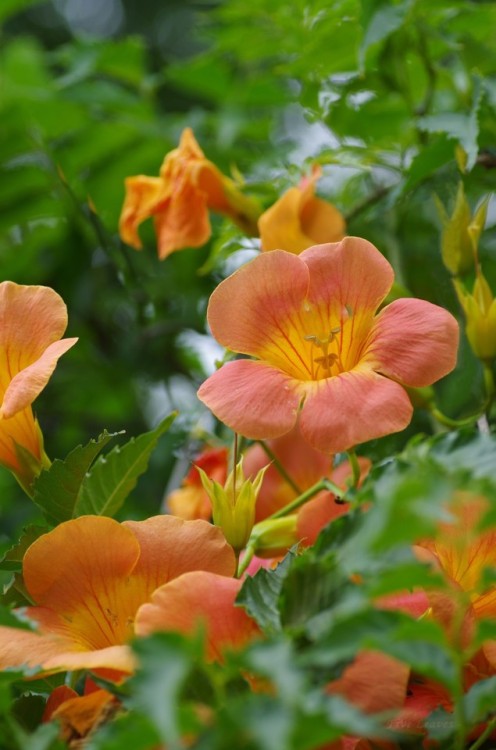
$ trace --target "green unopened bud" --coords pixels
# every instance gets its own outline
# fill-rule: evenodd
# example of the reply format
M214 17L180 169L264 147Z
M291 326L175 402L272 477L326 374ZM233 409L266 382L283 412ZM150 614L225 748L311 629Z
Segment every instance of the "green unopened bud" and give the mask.
M250 539L250 545L254 550L255 554L262 557L273 556L286 553L288 549L298 542L297 531L297 517L295 513L294 514L274 519L267 519L256 524L252 532Z
M466 334L474 354L483 361L492 361L496 356L496 301L487 281L479 270L471 295L459 281L455 281L455 288L466 317Z
M468 232L472 243L474 253L477 258L478 247L480 236L485 226L487 214L487 210L490 197L488 194L482 201L478 207L468 228Z
M203 470L197 467L204 488L212 503L213 518L214 524L221 528L227 541L233 548L237 555L246 546L254 525L256 501L267 466L260 470L253 480L245 478L241 459L234 470L229 474L224 487L214 480L210 479Z
M441 252L444 265L455 276L462 274L471 269L474 264L474 254L473 243L468 230L472 220L471 211L464 193L463 183L460 182L457 192L453 213L450 217L440 200L435 196L436 205L443 225L441 239Z

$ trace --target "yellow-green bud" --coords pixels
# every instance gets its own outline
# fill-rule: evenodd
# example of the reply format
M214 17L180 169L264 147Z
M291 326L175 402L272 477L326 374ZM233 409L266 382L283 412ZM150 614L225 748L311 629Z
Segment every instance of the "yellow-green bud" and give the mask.
M297 516L294 514L273 519L267 519L256 524L252 532L250 539L250 545L254 550L255 554L262 557L275 556L285 553L291 547L299 541L297 535Z
M455 288L466 317L466 334L474 354L483 361L492 361L496 356L496 301L487 281L480 270L474 284L471 295L459 281L455 281Z
M221 528L227 541L233 548L237 554L246 546L254 525L256 501L267 466L260 470L253 480L245 478L241 459L234 470L229 474L224 487L214 480L210 479L201 468L197 467L204 488L212 503L213 517L214 524Z
M440 200L435 196L436 205L443 225L441 237L441 252L444 265L455 276L462 274L471 269L474 264L474 255L473 242L469 233L469 226L472 220L471 211L464 193L463 182L459 183L453 212L450 217Z

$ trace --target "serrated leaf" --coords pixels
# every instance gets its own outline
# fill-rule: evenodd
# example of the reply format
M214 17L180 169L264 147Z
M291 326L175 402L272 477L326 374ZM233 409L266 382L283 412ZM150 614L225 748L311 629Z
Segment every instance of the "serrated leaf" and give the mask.
M86 514L92 514L112 516L119 510L127 497L134 488L140 476L146 471L150 457L156 446L159 439L170 427L177 414L173 413L167 417L153 430L131 439L123 446L118 446L105 456L99 458L91 470L84 478L74 509L74 517Z
M288 573L293 557L290 552L275 569L266 569L262 568L252 577L247 577L235 602L244 607L248 613L267 634L281 631L281 623L278 602L284 581Z
M26 550L39 536L47 531L47 528L39 525L32 524L24 528L18 543L12 546L6 553L0 562L0 569L7 570L18 572L22 571L22 561Z
M77 446L64 460L55 459L49 469L41 473L33 485L33 501L43 512L49 523L56 524L68 520L78 515L75 511L81 489L82 483L93 462L103 448L117 433L109 433L105 430L98 438L90 440L86 446Z

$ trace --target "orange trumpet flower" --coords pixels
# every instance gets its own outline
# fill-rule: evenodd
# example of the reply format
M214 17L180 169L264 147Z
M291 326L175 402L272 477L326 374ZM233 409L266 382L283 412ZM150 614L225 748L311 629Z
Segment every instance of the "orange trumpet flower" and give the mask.
M348 237L339 243L314 246L297 255L277 250L262 254L221 283L211 295L208 310L208 320L214 337L229 350L254 357L228 362L203 383L198 392L199 397L221 421L240 434L253 439L270 439L289 433L298 419L302 437L315 449L330 453L341 452L363 442L404 429L410 423L413 407L403 386L420 387L432 384L455 367L459 332L456 320L445 310L421 299L399 299L377 312L391 287L394 276L391 266L378 250L364 239Z
M34 417L31 404L46 385L57 363L58 358L76 343L76 338L61 339L67 325L67 309L61 297L52 289L41 286L22 286L5 280L0 285L0 463L11 471L26 490L48 460L44 452L42 434L37 421Z
M163 259L176 250L188 247L199 247L207 242L211 234L209 209L227 216L249 234L257 234L256 220L259 213L258 208L253 201L241 193L234 181L223 175L217 167L205 157L190 128L186 128L181 135L179 147L167 154L161 168L159 178L141 175L125 178L126 193L119 224L119 230L122 240L136 249L142 249L142 244L137 231L140 224L149 217L154 217L159 259Z
M330 203L315 196L315 185L322 173L320 166L315 165L311 175L302 179L298 187L292 187L283 194L281 198L262 214L258 221L262 251L281 249L298 254L315 243L338 242L343 238L346 232L346 226L344 218L337 208Z
M215 578L221 588L225 577L229 578L235 571L234 551L226 542L220 530L204 521L186 521L170 516L156 516L140 522L126 521L121 524L111 518L96 516L84 516L63 523L39 538L28 549L23 560L23 575L27 592L37 605L26 608L25 613L36 625L35 632L0 626L0 670L24 666L50 672L80 669L111 669L126 673L133 672L134 658L127 643L141 628L146 620L139 609L152 598L153 592L179 576L192 571L206 571Z

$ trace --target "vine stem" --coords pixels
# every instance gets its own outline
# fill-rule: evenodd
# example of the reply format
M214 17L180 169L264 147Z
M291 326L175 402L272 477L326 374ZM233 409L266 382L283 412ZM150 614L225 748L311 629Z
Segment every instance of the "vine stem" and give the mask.
M269 458L272 462L279 473L283 478L291 487L297 495L301 495L302 491L301 489L288 473L285 468L281 463L274 453L264 441L259 440L258 442Z
M356 488L358 487L360 480L360 467L356 453L354 449L349 449L347 453L350 463L352 469L353 483L353 487Z

